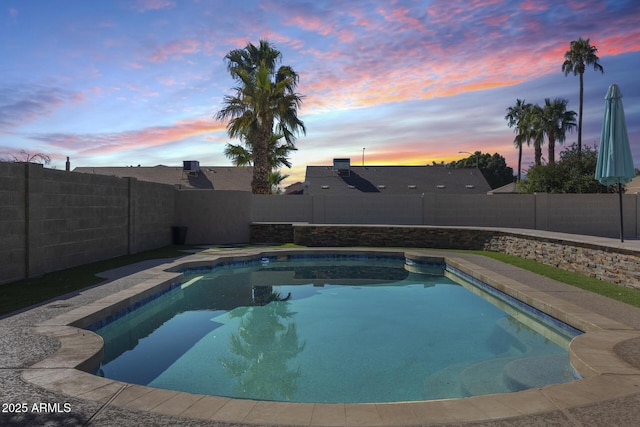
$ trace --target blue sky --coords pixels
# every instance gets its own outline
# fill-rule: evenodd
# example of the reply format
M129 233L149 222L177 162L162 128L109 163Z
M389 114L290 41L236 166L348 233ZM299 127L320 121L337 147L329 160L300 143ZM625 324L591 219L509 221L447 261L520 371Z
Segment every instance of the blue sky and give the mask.
M287 183L303 179L306 165L329 165L333 157L351 157L353 164L361 164L364 147L366 164L428 164L466 157L460 151L500 152L515 170L518 156L513 144L513 133L504 120L506 109L520 97L531 103L544 103L544 98L567 97L570 109L578 111L579 77L562 74L561 65L570 41L583 36L597 47L604 74L589 69L585 75L584 145L598 145L607 86L616 82L621 89L636 168L640 166L640 3L634 0L602 1L400 0L396 1L248 0L240 2L196 0L121 0L89 2L80 0L3 0L0 5L0 158L25 150L30 153L43 152L52 158L51 166L62 170L67 156L77 166L181 165L182 160L198 160L205 165L230 165L222 150L229 141L223 124L212 119L233 84L222 58L229 51L266 38L283 53L283 63L292 66L301 76L299 92L305 96L300 115L307 128L307 135L299 137ZM524 168L532 165L533 149L525 149ZM573 132L567 142L575 142L578 136Z

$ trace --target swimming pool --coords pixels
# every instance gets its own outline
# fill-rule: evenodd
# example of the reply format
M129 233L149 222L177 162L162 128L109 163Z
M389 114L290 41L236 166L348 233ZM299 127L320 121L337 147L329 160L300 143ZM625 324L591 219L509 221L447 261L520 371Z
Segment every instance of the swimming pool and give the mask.
M160 388L243 398L300 402L386 402L439 399L514 391L574 380L566 347L577 331L553 321L551 327L533 317L530 310L514 307L513 302L493 290L488 296L480 283L471 284L459 278L465 274L441 264L427 264L397 257L329 256L319 257L287 257L220 264L210 271L201 268L186 271L183 283L137 309L97 330L105 338L105 358L100 368L102 376Z

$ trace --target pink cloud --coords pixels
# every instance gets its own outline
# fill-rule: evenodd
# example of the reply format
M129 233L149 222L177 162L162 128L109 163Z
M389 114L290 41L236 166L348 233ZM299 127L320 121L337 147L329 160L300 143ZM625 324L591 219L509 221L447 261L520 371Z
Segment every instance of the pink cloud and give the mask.
M486 17L484 21L487 25L496 27L501 26L502 26L509 21L510 16L507 14L502 14L500 15L490 16Z
M544 2L542 2L538 0L526 0L520 4L520 8L527 11L544 11L548 10L550 6L543 1Z
M277 45L286 45L296 50L301 49L304 45L304 41L301 39L297 39L286 36L280 33L275 32L268 30L263 32L259 39L265 39ZM245 43L243 47L247 44Z
M549 27L541 25L543 17L520 21L512 28L508 23L512 15L498 0L464 2L456 0L445 1L435 0L428 8L436 19L446 20L442 28L426 14L426 27L413 20L415 28L404 36L393 33L393 28L378 24L369 14L358 17L356 9L345 12L355 20L369 26L363 35L357 32L353 41L340 50L309 48L300 51L312 70L302 74L300 91L306 95L304 106L305 113L335 109L363 108L387 103L452 96L462 93L516 85L530 79L558 72L569 40L544 36ZM612 29L610 36L597 41L601 56L640 50L640 29L627 30L622 37ZM401 7L381 12L388 18L398 22L418 15ZM468 23L461 23L458 18L452 19L453 11L461 12ZM536 66L531 68L531 57L536 57ZM487 22L494 27L487 33ZM462 8L467 6L474 14Z
M299 15L288 18L285 22L285 25L297 26L308 31L315 32L322 35L326 35L333 31L333 27L327 24L325 20L317 16L304 16Z
M172 125L166 126L157 126L131 131L94 134L53 134L33 135L32 139L66 150L73 150L82 155L98 155L130 150L134 149L160 146L180 141L189 138L215 132L221 132L225 130L224 124L208 119L193 119L179 121Z
M163 76L160 76L156 77L156 81L157 81L163 85L168 86L173 86L177 84L178 84L174 78L172 77Z
M406 8L402 7L397 7L387 10L382 8L378 8L376 12L384 17L386 21L398 23L402 25L402 31L417 30L421 30L425 27L422 21L414 16L410 16L410 10Z
M191 54L196 53L200 50L201 43L199 40L188 38L186 39L175 40L156 48L156 49L151 56L150 60L153 62L164 62L170 58L175 59L179 59L185 54Z
M598 56L607 55L617 55L625 53L636 52L640 51L640 28L635 28L623 34L614 34L605 36L601 41L591 39L590 43L598 48Z

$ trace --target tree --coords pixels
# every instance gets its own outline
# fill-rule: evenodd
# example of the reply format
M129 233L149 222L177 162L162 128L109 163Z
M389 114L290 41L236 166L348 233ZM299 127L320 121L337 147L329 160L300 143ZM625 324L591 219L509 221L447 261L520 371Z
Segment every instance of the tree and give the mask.
M531 107L532 105L525 102L525 100L517 99L515 105L507 108L507 113L505 116L505 120L507 120L509 127L515 127L514 131L516 135L514 139L514 144L519 151L518 158L518 165L517 180L520 181L521 177L521 169L523 145L525 142L530 143L526 138L524 125L527 112Z
M283 166L290 168L291 164L288 158L290 152L298 149L287 144L281 144L280 141L283 137L281 135L273 134L270 140L268 152L268 160L270 167L269 178L270 192L273 194L281 194L280 184L290 175L282 175L278 169ZM233 164L240 167L252 165L253 159L253 153L251 147L245 143L245 146L241 145L227 144L224 152L225 156L231 159Z
M565 60L561 67L566 77L571 72L575 75L579 75L580 85L578 124L578 138L577 147L578 155L580 155L582 148L583 99L584 87L583 75L587 66L592 65L595 71L605 72L603 68L599 63L599 58L596 54L598 49L590 44L590 39L586 39L578 38L578 40L574 40L570 42L570 50L566 52L564 56Z
M477 151L473 155L463 159L449 163L446 167L455 168L475 168L477 163L478 168L492 189L498 188L514 181L513 169L507 166L505 158L497 153L492 154L484 153Z
M518 185L518 192L525 193L545 192L550 193L606 193L612 190L608 187L600 184L595 178L595 172L597 160L597 149L586 146L583 150L578 150L577 144L572 144L569 148L563 151L558 162L545 165L536 165L529 169L526 176Z
M293 145L285 143L280 143L284 136L277 134L273 134L269 140L268 153L268 162L271 170L275 170L283 166L290 168L291 164L289 160L289 152L298 150ZM227 144L224 151L225 156L230 159L235 166L249 166L253 164L253 151L251 145L243 138L243 144L236 145L232 144Z
M304 124L297 116L303 96L295 92L299 79L298 75L290 66L280 66L276 71L276 65L281 61L281 53L268 42L262 39L257 47L249 42L245 48L230 51L225 57L228 71L238 85L232 89L235 94L224 96L223 107L216 115L217 120L229 120L227 131L231 138L241 138L250 149L254 166L252 184L252 192L256 194L268 194L272 191L269 182L269 174L272 170L269 160L269 143L274 133L282 136L290 147L295 148L294 142L299 132L307 133Z
M38 153L32 154L24 150L20 150L19 155L11 154L9 158L1 160L5 161L14 162L39 163L47 165L51 162L51 158L47 155L43 153Z
M535 165L542 165L542 144L544 143L545 129L545 123L543 110L538 104L532 105L527 109L522 127L523 138L526 139L527 143L533 142L534 148L534 159Z
M282 182L290 176L288 175L282 175L279 170L273 170L269 175L269 183L271 187L271 194L281 194L282 190L280 186Z
M547 136L548 140L548 163L551 164L555 163L555 142L565 143L567 131L572 131L576 126L575 118L576 112L571 110L567 111L568 99L556 98L552 101L546 97L544 107L542 107L542 122L544 132Z

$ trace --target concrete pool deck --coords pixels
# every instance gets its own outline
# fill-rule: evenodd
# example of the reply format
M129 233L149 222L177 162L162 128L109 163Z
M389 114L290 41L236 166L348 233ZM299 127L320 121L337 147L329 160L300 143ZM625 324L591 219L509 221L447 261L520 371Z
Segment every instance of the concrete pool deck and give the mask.
M163 270L173 265L208 260L221 256L243 257L261 251L276 252L269 249L245 250L240 249L213 255L191 255L173 263L135 265L115 271L110 282L5 318L0 320L0 426L72 425L109 426L136 425L232 426L239 425L313 425L317 426L456 425L526 426L535 425L598 426L637 426L640 422L640 309L554 281L482 256L427 250L405 250L408 254L443 257L455 267L471 270L484 281L516 295L523 300L588 332L572 342L572 363L585 379L519 392L450 400L381 404L299 404L230 399L222 397L197 395L123 383L91 375L76 368L91 367L99 356L102 340L94 334L68 325L92 321L91 314L113 304L129 305L128 298L143 292L152 292L161 283L174 278L175 274ZM600 244L621 245L614 239L593 238ZM640 241L628 241L624 246L640 252ZM401 251L390 248L377 251ZM359 251L376 249L354 248Z

